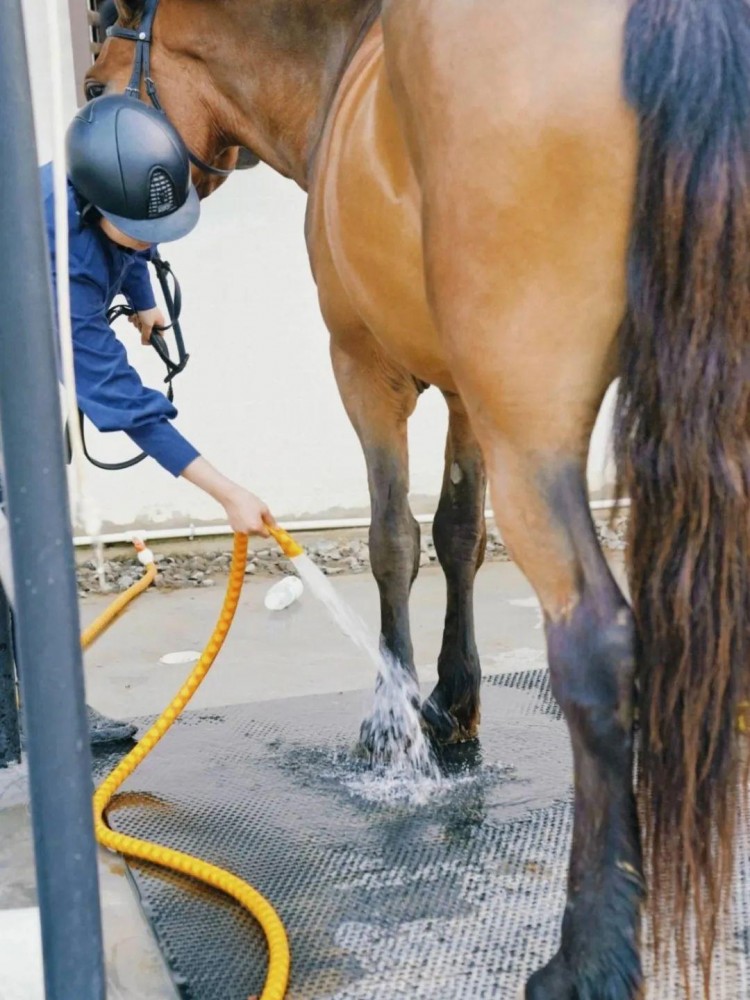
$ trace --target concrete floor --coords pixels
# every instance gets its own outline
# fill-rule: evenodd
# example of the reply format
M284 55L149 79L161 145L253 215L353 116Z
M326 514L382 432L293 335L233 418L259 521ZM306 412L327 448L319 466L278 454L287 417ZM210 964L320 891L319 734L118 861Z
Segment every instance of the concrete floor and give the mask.
M272 580L248 578L240 608L223 652L190 707L203 708L310 694L372 689L372 670L361 654L333 626L315 600L306 595L285 612L268 612L262 602ZM148 591L90 652L86 662L87 699L100 710L121 717L158 713L180 687L190 665L164 665L159 659L166 653L201 649L211 632L221 604L223 581L218 579L216 587L167 593ZM42 1000L44 994L25 770L23 765L0 772L0 1000ZM164 1000L176 995L118 858L101 851L100 870L109 1000ZM492 563L481 569L476 586L476 632L485 674L536 668L544 663L544 641L537 601L521 573L512 563ZM416 661L421 681L436 679L435 662L441 639L445 586L440 570L423 569L414 587L411 607ZM333 583L375 630L378 619L378 594L371 576L338 576ZM81 607L84 625L108 603L105 598L87 598ZM621 576L620 559L612 567Z

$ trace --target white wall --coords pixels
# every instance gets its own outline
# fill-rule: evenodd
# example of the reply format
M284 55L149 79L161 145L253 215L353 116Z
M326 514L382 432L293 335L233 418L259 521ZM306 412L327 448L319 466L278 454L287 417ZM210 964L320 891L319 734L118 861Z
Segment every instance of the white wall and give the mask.
M368 503L363 457L339 400L328 358L327 335L318 312L315 288L309 273L302 232L305 196L291 183L262 166L233 177L204 204L201 225L183 243L161 248L182 282L184 297L182 326L192 358L176 384L180 414L178 426L222 470L262 495L278 515L295 516L367 509ZM110 525L189 524L221 520L222 510L192 487L172 478L150 462L123 473L90 472L90 486L104 520ZM424 509L439 491L446 420L442 397L433 389L423 395L410 427L411 483L417 506ZM24 0L27 22L40 158L48 159L52 149L48 105L51 85L42 0ZM132 343L131 357L148 382L158 384L161 369L150 351L140 347L125 325L122 337ZM90 434L98 457L116 460L132 452L129 442ZM74 110L71 57L66 53L65 95L70 115ZM601 443L593 462L597 471L603 463ZM596 471L593 487L599 489L601 476Z
M69 34L67 0L57 0L60 20L65 35L64 44L60 52L64 77L62 81L53 80L52 75L48 23L48 4L55 0L21 0L26 32L35 120L37 131L37 145L41 162L49 161L52 154L52 130L50 100L53 85L60 88L62 92L67 115L71 117L75 110L75 98L73 78L73 60Z

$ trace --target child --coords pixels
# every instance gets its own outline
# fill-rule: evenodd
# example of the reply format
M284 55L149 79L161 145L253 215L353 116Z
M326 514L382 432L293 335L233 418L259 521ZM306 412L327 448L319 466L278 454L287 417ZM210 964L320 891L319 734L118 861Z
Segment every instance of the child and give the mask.
M74 358L79 408L102 431L125 431L139 448L155 459L168 473L185 478L221 503L231 526L237 532L264 535L273 518L263 501L216 470L172 424L178 412L162 393L145 387L127 359L125 350L106 321L106 312L115 296L122 293L137 312L132 318L147 344L154 328L167 325L154 300L146 260L157 243L179 239L193 229L199 218L199 200L191 181L188 153L180 137L165 116L138 100L120 95L99 97L80 109L67 134L69 239L69 272ZM109 719L89 708L92 745L131 737L136 727ZM52 176L50 163L40 169L53 279L57 280Z

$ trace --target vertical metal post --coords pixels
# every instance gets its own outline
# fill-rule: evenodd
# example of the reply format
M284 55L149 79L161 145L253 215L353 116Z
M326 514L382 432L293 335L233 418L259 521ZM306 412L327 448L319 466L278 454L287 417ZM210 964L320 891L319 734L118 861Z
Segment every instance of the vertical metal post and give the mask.
M4 0L0 50L0 134L6 138L0 169L0 426L15 592L15 633L27 746L38 894L41 918L47 1000L101 1000L105 995L96 855L93 833L91 764L85 713L76 585L64 461L59 389L56 370L50 274L42 215L21 0Z

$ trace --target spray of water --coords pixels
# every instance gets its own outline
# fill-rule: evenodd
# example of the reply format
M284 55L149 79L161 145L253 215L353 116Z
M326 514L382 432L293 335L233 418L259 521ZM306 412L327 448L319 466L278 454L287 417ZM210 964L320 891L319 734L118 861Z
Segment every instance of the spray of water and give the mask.
M337 625L367 656L376 670L375 698L371 714L363 721L360 733L360 744L372 762L371 779L359 779L357 792L370 798L423 800L440 781L440 773L434 755L421 727L419 709L420 695L416 679L380 647L378 642L358 615L340 596L327 578L308 556L303 554L292 559L295 569L312 594L322 602Z

